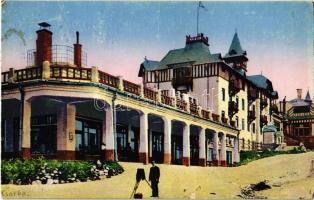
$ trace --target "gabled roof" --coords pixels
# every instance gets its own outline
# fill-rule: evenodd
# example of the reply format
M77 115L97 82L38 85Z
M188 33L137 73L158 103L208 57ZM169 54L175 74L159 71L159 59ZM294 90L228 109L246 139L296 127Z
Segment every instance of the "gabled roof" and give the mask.
M160 62L156 61L152 61L146 60L140 65L143 66L147 71L154 70L166 69L170 67L171 67L171 65L183 63L198 64L209 63L222 62L222 58L221 54L217 53L218 54L211 54L209 49L208 46L203 43L204 42L198 41L200 42L195 42L187 44L184 48L182 48L171 50L164 57Z
M230 57L246 55L246 51L243 50L239 39L238 36L237 32L235 33L230 46L228 52L225 56L226 59L226 57Z
M250 75L252 76L247 76L247 79L254 83L257 87L264 89L267 89L269 85L269 81L270 82L265 76L261 75Z
M312 101L309 93L309 91L308 89L305 99L305 101Z
M143 72L144 68L146 71L150 71L153 70L158 69L158 66L159 62L157 61L149 60L145 58L144 62L141 63L138 75L140 77L142 77Z

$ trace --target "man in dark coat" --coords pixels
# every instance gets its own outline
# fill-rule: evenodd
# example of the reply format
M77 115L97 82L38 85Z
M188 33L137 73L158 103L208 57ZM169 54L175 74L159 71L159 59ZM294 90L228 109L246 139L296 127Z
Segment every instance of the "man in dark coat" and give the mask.
M152 197L156 197L160 196L158 194L158 186L160 174L160 171L158 166L156 166L154 161L152 161L152 167L150 169L149 177L149 181L151 181L152 193Z

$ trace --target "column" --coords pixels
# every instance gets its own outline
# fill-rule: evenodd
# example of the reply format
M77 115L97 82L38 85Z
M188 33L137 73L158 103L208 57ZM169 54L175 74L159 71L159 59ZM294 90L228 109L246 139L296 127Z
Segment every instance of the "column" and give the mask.
M190 125L188 124L184 124L183 127L183 156L182 161L183 165L188 166L190 165Z
M199 135L199 164L200 166L204 166L205 168L206 164L206 139L205 130L204 128L200 128Z
M213 147L214 145L213 154L213 164L214 166L218 166L219 164L219 152L218 148L219 148L218 142L219 138L218 139L218 134L219 133L215 132L212 134L214 135L213 140Z
M221 160L220 162L221 166L227 167L225 166L227 166L226 157L226 134L222 134L221 149Z
M115 142L114 144L115 137L114 133L113 114L113 110L112 106L108 105L105 110L105 114L103 124L103 137L102 141L105 145L106 147L103 153L104 153L105 157L105 160L110 161L114 161L115 159Z
M57 159L64 160L75 160L75 122L76 110L75 105L67 104L66 105L65 103L58 106L57 115Z
M164 127L164 164L171 164L171 136L172 124L171 120L164 118L163 117Z
M31 156L30 148L31 146L31 142L30 144L31 138L31 102L26 100L24 100L23 105L23 119L22 124L23 122L22 139L22 158L25 159L29 159Z
M238 163L240 161L239 150L239 140L238 138L234 138L234 147L233 156L233 160L234 164Z
M139 161L143 163L144 164L148 164L148 116L146 113L142 113L140 116L140 138L139 155Z

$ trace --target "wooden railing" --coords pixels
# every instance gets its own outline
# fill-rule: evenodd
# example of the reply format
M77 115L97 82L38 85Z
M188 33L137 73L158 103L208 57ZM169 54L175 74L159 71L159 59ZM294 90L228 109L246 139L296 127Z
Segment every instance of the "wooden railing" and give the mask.
M50 76L51 78L62 79L67 79L84 80L91 80L91 68L81 68L65 66L51 66L50 71Z
M146 88L144 88L144 97L151 100L156 101L157 101L157 92L154 91L150 89Z
M212 116L213 120L219 122L219 115L217 114L212 113Z
M194 115L199 115L198 112L198 108L197 104L193 103L190 103L190 113Z
M116 77L107 73L100 71L98 71L99 77L99 82L109 86L111 86L115 88L118 88L119 79Z
M28 68L17 70L15 72L16 76L16 80L17 82L31 80L37 79L41 79L42 75L42 68L40 67L31 67L33 68Z
M210 112L206 110L201 110L202 117L206 119L210 119Z
M162 103L170 106L174 106L173 103L173 98L170 97L165 95L161 95L161 101Z
M228 122L228 118L222 117L221 116L221 121L225 124L229 123Z
M4 83L8 83L9 77L9 72L2 72L1 82Z
M177 100L176 104L178 109L182 110L187 111L187 103L185 101L178 99Z
M140 95L140 86L134 83L124 80L123 81L123 85L124 91L129 92L136 95Z

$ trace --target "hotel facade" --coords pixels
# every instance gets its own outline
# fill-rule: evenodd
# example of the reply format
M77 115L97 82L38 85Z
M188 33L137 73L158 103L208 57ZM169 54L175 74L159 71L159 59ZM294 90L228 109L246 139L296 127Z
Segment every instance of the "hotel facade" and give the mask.
M164 62L170 53L160 62L145 60L141 66L139 75L143 78L143 84L136 84L102 71L95 67L88 68L86 56L79 41L79 33L76 34L76 43L72 46L56 45L52 44L52 34L49 23L40 23L40 28L37 32L36 49L27 51L27 67L20 69L12 69L2 73L2 157L21 157L25 159L41 156L48 158L68 160L81 159L91 160L99 159L141 162L146 164L153 159L158 163L209 166L232 166L239 161L239 150L259 148L262 140L260 128L271 120L272 103L278 94L272 90L271 82L263 76L246 76L246 52L231 48L225 58L218 54L210 54L208 47L208 39L202 35L186 38L186 48L190 48L190 54L200 59L178 54ZM211 88L214 95L202 100L195 95L207 88ZM234 45L240 45L236 34Z

